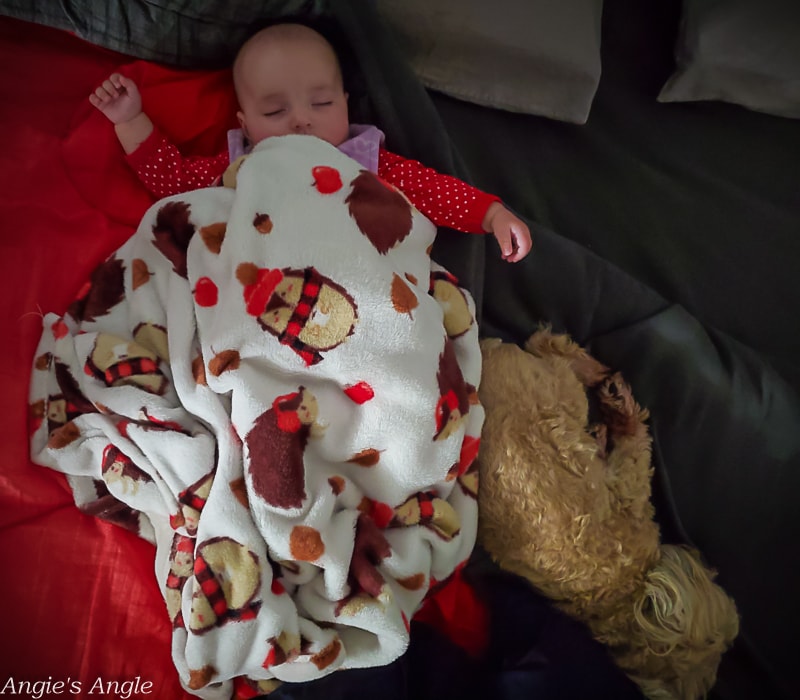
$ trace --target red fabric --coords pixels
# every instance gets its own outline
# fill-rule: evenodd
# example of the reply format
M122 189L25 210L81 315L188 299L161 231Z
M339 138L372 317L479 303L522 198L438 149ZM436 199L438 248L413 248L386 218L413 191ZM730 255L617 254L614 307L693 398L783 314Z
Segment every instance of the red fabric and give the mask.
M0 424L0 556L2 563L3 652L0 656L0 682L43 681L81 683L84 698L95 682L150 681L149 693L133 693L133 698L189 698L181 689L170 656L171 625L153 573L154 548L123 529L78 512L63 476L31 464L28 456L27 401L31 362L41 329L41 312L64 312L98 263L123 243L152 199L128 168L110 125L86 100L91 90L120 65L141 83L145 103L164 128L185 135L192 148L212 153L224 145L227 110L233 120L232 96L226 103L227 75L219 73L188 74L166 70L94 47L64 32L0 17L0 65L11 68L0 72L0 209L3 221L0 239L0 325L4 329L0 375L7 409ZM203 93L211 91L217 99L199 103Z
M447 636L449 640L461 647L473 658L479 659L486 650L488 642L488 613L484 604L478 597L471 585L465 581L461 573L463 567L459 567L450 578L434 587L426 599L422 607L414 616L415 621L430 625Z
M63 313L78 294L94 268L129 237L152 198L130 170L109 122L88 103L88 93L117 68L139 82L146 108L168 136L188 151L209 155L224 149L227 129L235 125L234 99L227 72L191 73L168 70L94 47L64 32L0 17L0 65L14 67L0 72L0 214L3 220L0 241L0 322L6 342L0 343L0 375L7 407L0 425L0 556L2 562L3 650L0 659L0 683L47 681L80 684L85 698L95 682L138 682L150 692L131 694L132 698L190 698L180 687L170 656L171 625L153 573L154 547L123 529L78 512L63 476L29 462L27 408L31 363L41 330L42 312ZM481 620L464 586L444 587L426 615L447 627L457 620Z

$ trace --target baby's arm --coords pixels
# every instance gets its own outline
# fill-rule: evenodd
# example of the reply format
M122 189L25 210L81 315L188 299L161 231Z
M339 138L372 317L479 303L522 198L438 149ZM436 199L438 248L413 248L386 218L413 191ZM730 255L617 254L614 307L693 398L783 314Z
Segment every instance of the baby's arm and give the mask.
M118 73L114 73L99 86L89 97L91 104L101 111L115 126L115 132L126 154L132 153L153 133L154 125L147 115L142 110L142 103L141 96L134 81Z
M115 125L116 134L126 154L128 163L148 190L158 197L165 197L214 184L229 164L228 151L214 156L184 156L155 126L146 113L142 111L142 99L135 82L119 73L114 73L89 96L89 101Z
M379 163L378 175L400 189L408 198L414 206L438 226L446 226L468 233L492 233L500 244L502 259L512 262L518 262L531 250L531 238L527 225L505 208L497 197L477 189L457 178L442 174L418 162L381 149Z

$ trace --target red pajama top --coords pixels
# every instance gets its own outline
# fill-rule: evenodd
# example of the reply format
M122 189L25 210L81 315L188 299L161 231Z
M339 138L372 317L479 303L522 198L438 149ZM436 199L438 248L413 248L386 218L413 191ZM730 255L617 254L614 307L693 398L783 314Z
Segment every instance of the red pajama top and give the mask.
M380 148L377 175L402 191L413 205L436 225L448 227L468 233L484 233L482 223L489 206L499 198L471 186L457 178L439 173L417 161L407 159ZM132 153L127 156L127 160L145 186L159 198L215 184L231 162L227 151L215 156L185 156L155 128L153 133Z

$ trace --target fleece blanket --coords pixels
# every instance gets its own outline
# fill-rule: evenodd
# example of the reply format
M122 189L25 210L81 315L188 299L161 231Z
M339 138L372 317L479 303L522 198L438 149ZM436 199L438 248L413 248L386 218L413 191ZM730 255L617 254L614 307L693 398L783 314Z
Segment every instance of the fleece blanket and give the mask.
M466 561L474 545L477 515L475 459L483 413L476 396L481 367L473 300L452 275L429 259L436 228L398 192L333 147L311 136L289 136L266 141L224 178L230 186L200 190L162 200L149 209L133 237L97 268L64 317L46 315L31 380L34 460L68 474L77 502L85 511L120 522L156 544L156 574L173 628L172 655L184 686L203 698L227 698L243 684L264 693L281 681L308 681L339 669L383 665L402 655L408 643L408 622L430 589Z

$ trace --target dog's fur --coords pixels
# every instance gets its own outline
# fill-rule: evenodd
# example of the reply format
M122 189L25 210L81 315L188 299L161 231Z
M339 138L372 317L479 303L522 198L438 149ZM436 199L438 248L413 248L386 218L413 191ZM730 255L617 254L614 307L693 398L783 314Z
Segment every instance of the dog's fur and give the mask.
M616 661L650 698L691 699L702 697L714 684L720 657L739 631L735 604L713 580L714 573L703 565L697 552L681 546L662 545L650 499L651 449L646 410L637 405L622 377L602 365L566 336L541 329L527 341L525 349L493 339L483 340L483 375L479 394L486 411L479 461L479 540L501 567L521 575L571 615L585 622L595 637L609 647Z

